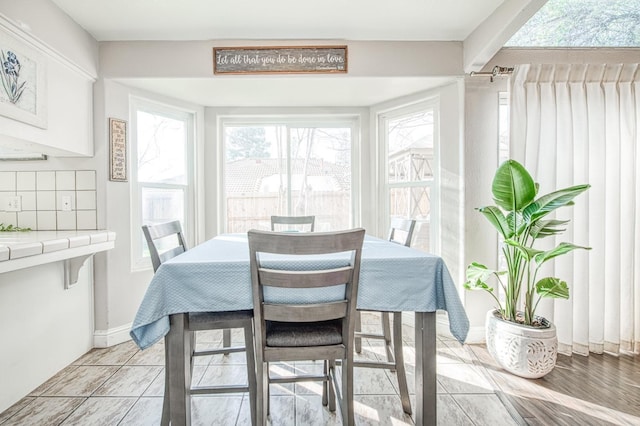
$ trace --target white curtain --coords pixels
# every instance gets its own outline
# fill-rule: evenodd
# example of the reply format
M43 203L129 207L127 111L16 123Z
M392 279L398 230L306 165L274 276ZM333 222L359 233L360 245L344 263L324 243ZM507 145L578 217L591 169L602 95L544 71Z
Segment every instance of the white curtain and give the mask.
M576 251L568 256L558 258L547 270L567 282L570 288L570 300L544 301L538 312L554 321L558 331L559 350L564 353L640 352L640 146L640 67L636 64L611 64L581 65L523 65L516 68L511 81L511 157L523 163L540 185L540 192L544 193L575 184L589 183L592 188L575 199L575 206L557 210L556 218L571 220L565 233L557 237L555 243L567 241L592 247L591 251ZM549 247L555 242L540 240Z

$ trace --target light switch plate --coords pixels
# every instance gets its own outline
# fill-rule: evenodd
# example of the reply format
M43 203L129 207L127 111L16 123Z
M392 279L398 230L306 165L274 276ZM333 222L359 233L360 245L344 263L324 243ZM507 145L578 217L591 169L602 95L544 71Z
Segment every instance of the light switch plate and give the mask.
M11 196L5 197L4 210L10 212L17 212L22 211L21 195L17 195L15 196Z

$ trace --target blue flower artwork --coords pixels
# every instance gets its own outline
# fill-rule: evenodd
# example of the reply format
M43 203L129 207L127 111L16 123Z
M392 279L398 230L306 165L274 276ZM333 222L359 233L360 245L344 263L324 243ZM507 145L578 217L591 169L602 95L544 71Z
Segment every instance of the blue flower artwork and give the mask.
M3 88L9 100L12 104L16 104L20 99L27 85L27 81L20 81L21 64L16 54L9 50L5 51L0 49L0 76Z

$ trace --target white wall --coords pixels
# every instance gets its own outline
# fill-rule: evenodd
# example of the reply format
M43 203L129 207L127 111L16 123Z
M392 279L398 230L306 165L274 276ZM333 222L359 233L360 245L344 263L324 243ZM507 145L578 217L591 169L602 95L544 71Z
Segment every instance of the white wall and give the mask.
M475 208L492 204L491 186L494 172L498 166L498 124L499 92L507 90L507 80L500 78L491 83L488 77L478 76L465 79L465 147L463 155L465 160L464 221L464 252L465 266L474 261L484 264L491 268L497 267L498 256L497 235L494 229ZM493 298L485 292L475 291L466 291L463 298L471 328L469 341L482 341L484 337L485 313L494 306Z
M141 229L133 227L131 218L132 184L130 177L128 182L112 182L107 179L108 152L107 147L108 133L107 124L110 117L130 121L130 98L135 96L193 111L196 115L196 121L200 127L196 129L197 145L201 149L204 131L203 108L150 93L130 88L109 80L99 80L95 87L95 119L96 161L102 164L102 183L98 190L98 208L104 213L102 225L107 229L116 232L117 237L115 247L96 261L95 300L95 323L98 346L109 346L129 339L128 331L153 274L151 267L145 270L133 270L131 259L131 240L141 235ZM128 157L130 171L135 156L131 151ZM129 148L133 149L131 142L131 129L129 129Z
M45 99L42 110L46 118L46 128L37 127L6 117L0 117L0 146L23 149L52 155L67 156L93 156L92 121L92 85L97 75L97 43L80 27L48 0L24 0L19 2L7 0L0 0L0 34L29 50L38 61L38 70L44 70L44 84L38 85L38 96Z
M91 259L80 269L78 283L66 291L64 287L64 279L63 262L56 262L11 272L0 274L0 357L0 413L32 391L49 378L87 352L93 347L93 333L92 274Z

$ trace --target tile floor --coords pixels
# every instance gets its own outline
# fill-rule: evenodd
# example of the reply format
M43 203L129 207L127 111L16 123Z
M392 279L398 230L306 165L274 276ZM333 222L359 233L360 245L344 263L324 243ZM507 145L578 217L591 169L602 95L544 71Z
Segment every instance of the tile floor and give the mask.
M164 348L161 342L142 352L131 341L106 349L94 349L71 364L0 415L0 424L4 426L15 425L156 425L160 423L164 377ZM471 348L447 337L439 337L437 352L438 374L438 425L516 425L526 423L499 393ZM402 412L395 375L387 370L357 368L355 375L356 421L358 425L414 425L413 419ZM272 386L271 425L341 425L340 413L333 414L321 406L321 386L313 382ZM192 425L250 425L247 394L233 394L225 396L197 396L192 398ZM193 378L202 384L210 381L230 383L245 375L243 353L224 356L198 358ZM409 388L413 395L415 355L413 340L413 315L405 314L404 322L405 360L407 365ZM363 343L362 356L374 358L385 356L380 341L368 340ZM322 368L319 363L276 364L271 368L279 374L286 374L288 370ZM221 346L221 332L201 332L198 336L198 346ZM374 327L379 323L374 314L364 314L363 329Z

